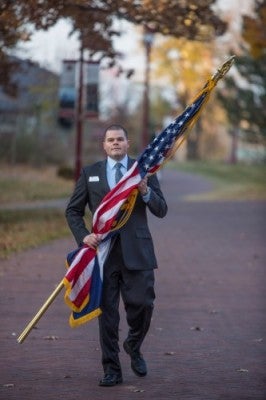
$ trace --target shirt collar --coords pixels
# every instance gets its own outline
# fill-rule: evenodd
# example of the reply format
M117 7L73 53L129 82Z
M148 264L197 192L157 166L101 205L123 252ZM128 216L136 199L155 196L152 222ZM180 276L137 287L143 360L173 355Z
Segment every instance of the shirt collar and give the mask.
M128 161L128 157L126 154L125 156L122 160L118 161L117 161L113 159L108 156L107 158L107 162L111 170L112 169L113 169L116 163L119 162L123 165L123 167L127 170Z

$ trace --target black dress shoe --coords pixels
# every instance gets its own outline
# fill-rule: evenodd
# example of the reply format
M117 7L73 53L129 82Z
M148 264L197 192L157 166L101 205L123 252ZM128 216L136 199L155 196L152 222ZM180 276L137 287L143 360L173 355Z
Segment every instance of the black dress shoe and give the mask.
M123 344L124 349L126 352L126 353L130 355L131 359L131 367L133 371L136 375L140 377L144 377L147 373L147 368L146 363L141 353L136 351L133 351L127 341L126 340Z
M115 386L117 384L121 384L123 381L122 376L117 374L105 374L103 378L100 380L99 385L100 386L106 386L104 387Z

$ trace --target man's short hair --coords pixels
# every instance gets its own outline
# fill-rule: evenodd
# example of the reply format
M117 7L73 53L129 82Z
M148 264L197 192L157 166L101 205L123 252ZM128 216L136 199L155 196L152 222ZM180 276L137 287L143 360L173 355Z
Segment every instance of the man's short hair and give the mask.
M126 129L121 125L117 124L113 124L109 126L105 129L103 136L103 141L105 140L107 131L122 130L124 133L127 139L128 139L128 133Z

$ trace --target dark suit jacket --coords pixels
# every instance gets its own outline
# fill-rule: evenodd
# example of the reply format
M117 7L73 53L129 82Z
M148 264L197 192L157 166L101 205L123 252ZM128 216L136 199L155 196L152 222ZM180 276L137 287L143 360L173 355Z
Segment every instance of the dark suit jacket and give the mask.
M148 226L146 213L147 207L156 216L161 218L165 216L167 212L167 206L159 185L156 175L152 175L148 180L148 185L151 189L150 201L146 204L139 193L132 213L129 219L126 223L119 231L122 251L125 265L128 269L137 270L143 270L157 268L157 264L151 234ZM66 210L66 217L71 230L78 244L81 245L85 236L90 233L83 219L87 204L93 214L106 194L110 191L106 175L106 160L103 160L82 169L81 174ZM128 170L135 161L129 157L128 166Z

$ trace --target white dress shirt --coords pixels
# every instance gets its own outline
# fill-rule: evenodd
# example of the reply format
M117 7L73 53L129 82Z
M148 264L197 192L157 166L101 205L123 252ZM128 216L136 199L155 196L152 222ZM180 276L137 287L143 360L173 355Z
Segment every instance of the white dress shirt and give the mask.
M107 178L108 184L111 190L116 185L115 178L116 170L115 166L117 163L117 161L113 159L108 156L107 158L106 169ZM123 159L118 162L122 165L120 169L123 175L127 172L128 158L127 154ZM147 194L143 195L142 198L145 203L149 202L151 189L148 186L148 189Z
M108 156L107 159L106 167L107 169L106 171L107 175L107 179L109 186L111 189L116 185L115 178L116 169L115 166L117 163L117 161L113 159ZM120 168L121 171L123 175L127 172L128 158L127 154L123 159L119 161L122 165Z

